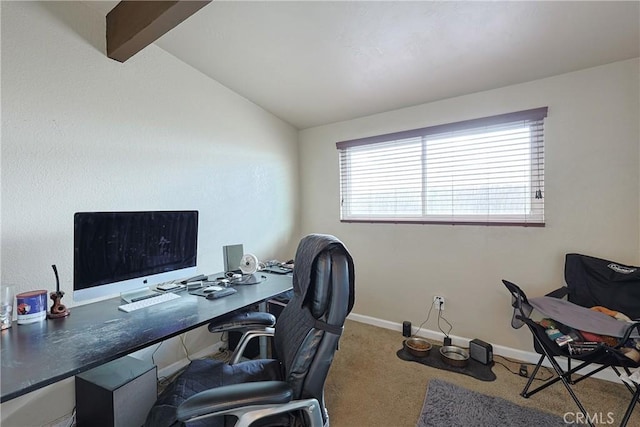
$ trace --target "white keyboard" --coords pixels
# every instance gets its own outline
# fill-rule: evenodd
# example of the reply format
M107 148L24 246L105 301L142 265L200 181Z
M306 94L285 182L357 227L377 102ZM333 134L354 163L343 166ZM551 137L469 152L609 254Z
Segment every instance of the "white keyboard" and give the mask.
M125 312L129 312L137 310L144 308L176 299L181 297L179 295L170 292L166 292L157 296L152 297L130 303L118 306L118 309Z

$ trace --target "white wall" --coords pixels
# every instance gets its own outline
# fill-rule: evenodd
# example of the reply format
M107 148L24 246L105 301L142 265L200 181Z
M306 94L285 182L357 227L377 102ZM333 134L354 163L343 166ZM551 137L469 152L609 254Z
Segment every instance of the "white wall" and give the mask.
M528 333L509 329L509 299L499 280L504 277L521 284L532 295L562 284L563 254L573 250L632 264L640 262L640 198L639 63L637 59L515 86L470 95L307 130L300 133L300 181L298 185L296 130L152 45L122 65L104 55L104 19L79 2L58 3L2 2L0 11L2 36L1 283L17 283L22 290L53 289L55 283L50 264L57 264L67 305L75 305L71 297L73 212L87 210L198 209L201 215L200 268L204 273L222 270L221 245L240 242L261 258L291 258L299 235L314 232L333 233L345 241L355 257L357 273L356 313L396 322L409 319L417 326L425 317L433 294L447 297L446 318L454 324L453 334L481 339L530 351ZM337 141L472 118L549 105L546 133L547 228L465 226L346 224L339 223ZM72 380L66 380L1 405L2 426L42 425L71 411L74 397ZM154 358L163 367L185 356L179 339L162 344ZM196 330L183 337L190 353L210 344L208 334ZM437 330L433 317L425 327Z
M200 213L199 270L205 274L223 270L221 246L243 242L245 250L256 254L261 259L291 259L299 237L297 226L298 214L297 130L153 45L123 64L108 59L104 52L105 19L81 2L1 2L2 59L2 201L1 282L18 284L20 291L56 288L51 264L59 270L65 305L72 306L73 213L78 211L121 210L197 209ZM28 426L44 424L72 411L74 398L72 382L67 381L2 404L2 426ZM161 346L154 359L162 367L186 356L180 340L175 339ZM211 344L211 335L198 329L183 337L190 354ZM4 333L19 333L19 324Z
M528 294L536 297L563 284L564 255L569 252L579 252L635 265L640 261L639 217L639 146L639 60L635 59L540 80L301 131L300 139L302 233L320 230L334 234L343 240L353 253L356 266L356 313L398 323L408 319L416 326L425 320L434 294L446 297L444 317L453 324L452 334L531 351L530 333L510 329L510 298L500 280L504 278L521 285ZM339 175L336 142L340 141L527 109L549 106L545 127L546 139L546 228L436 225L352 224L339 222ZM438 331L435 310L425 328Z

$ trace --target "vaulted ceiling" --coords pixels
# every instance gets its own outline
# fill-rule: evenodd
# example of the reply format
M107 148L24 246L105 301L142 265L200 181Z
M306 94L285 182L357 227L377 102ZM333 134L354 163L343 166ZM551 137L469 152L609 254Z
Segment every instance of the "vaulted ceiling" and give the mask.
M157 46L300 129L351 119L372 114L528 81L640 56L640 2L532 2L338 1L334 2L318 1L213 1L155 42ZM86 3L105 15L117 1Z

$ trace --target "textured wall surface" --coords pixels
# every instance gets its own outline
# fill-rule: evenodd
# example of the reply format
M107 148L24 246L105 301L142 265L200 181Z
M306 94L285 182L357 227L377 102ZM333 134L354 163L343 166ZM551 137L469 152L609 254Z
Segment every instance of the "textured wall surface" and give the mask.
M72 282L73 266L73 213L88 211L194 209L199 211L198 271L206 274L223 270L222 245L243 243L245 251L254 253L261 259L290 259L297 244L298 199L297 130L153 45L123 64L108 59L104 52L105 19L81 2L2 2L2 245L2 284L15 283L20 291L56 288L51 264L58 266L64 299L73 312ZM73 409L73 387L67 381L2 405L2 425L42 425ZM164 343L153 357L161 368L213 343L211 333L196 330ZM155 346L143 354L150 358Z
M357 267L357 297L354 313L398 323L409 319L415 326L425 320L434 295L443 295L446 300L445 318L453 324L452 334L531 351L530 334L510 329L510 298L500 279L508 279L519 284L531 295L539 295L563 285L564 255L569 252L579 252L636 265L640 263L639 210L639 61L635 59L549 78L301 131L300 139L302 192L302 232L323 229L341 238L352 251ZM549 106L545 127L546 228L472 226L344 223L339 222L339 167L335 142L533 108ZM425 329L439 330L434 311ZM449 330L445 322L440 322L442 329Z

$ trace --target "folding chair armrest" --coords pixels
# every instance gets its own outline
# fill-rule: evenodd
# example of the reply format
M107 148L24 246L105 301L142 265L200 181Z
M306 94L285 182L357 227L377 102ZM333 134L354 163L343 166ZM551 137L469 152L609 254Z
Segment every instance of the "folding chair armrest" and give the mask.
M635 322L629 324L622 339L619 341L621 345L627 342L630 338L631 334L632 334L634 329L640 334L640 321L633 321Z
M569 291L568 287L564 286L562 287L557 289L551 292L546 294L545 296L561 299L568 295Z

